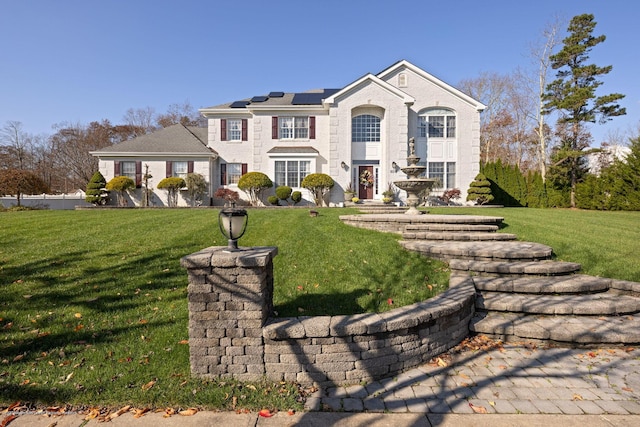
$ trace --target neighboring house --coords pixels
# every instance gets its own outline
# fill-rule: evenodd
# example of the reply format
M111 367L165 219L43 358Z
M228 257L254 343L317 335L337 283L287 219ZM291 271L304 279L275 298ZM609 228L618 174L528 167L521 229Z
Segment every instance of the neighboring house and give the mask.
M167 206L167 194L165 190L157 190L157 184L164 178L173 176L184 177L189 173L198 173L203 175L210 184L212 182L211 171L215 169L215 163L218 156L216 152L206 145L207 132L206 128L193 127L178 124L90 153L99 159L99 170L105 178L107 182L115 176L127 176L134 180L138 189L143 187L144 175L148 173L149 188L153 190L151 205L158 206ZM140 206L142 202L142 191L129 192L130 205ZM185 196L184 191L180 198L180 205L188 205L190 201ZM208 205L210 201L208 195L204 203ZM216 190L209 187L209 194Z
M263 172L274 181L274 186L285 185L301 190L306 200L314 200L300 185L304 177L311 173L326 173L337 182L329 197L330 204L334 205L344 200L343 190L350 183L357 190L359 199L381 199L391 182L407 178L400 168L406 166L409 138L415 138L416 153L427 168L427 176L439 179L440 185L433 193L453 188L461 189L463 201L470 183L479 171L480 135L480 114L484 105L412 64L403 60L375 75L367 74L343 88L314 90L302 93L271 92L265 95L201 109L201 113L208 121L206 145L209 157L201 157L199 172L210 180L212 193L220 186L237 190L237 182L244 173L251 171ZM161 131L93 153L100 158L100 170L108 181L117 171L114 161L124 162L151 162L147 151L137 149L161 136ZM157 144L154 154L156 160L175 161L181 141L176 140L173 144ZM372 177L372 185L361 185L363 173Z
M586 157L589 173L599 176L602 169L611 165L616 160L620 160L624 161L630 152L630 148L622 145L615 144L613 145L605 145L601 146L602 152L588 154Z

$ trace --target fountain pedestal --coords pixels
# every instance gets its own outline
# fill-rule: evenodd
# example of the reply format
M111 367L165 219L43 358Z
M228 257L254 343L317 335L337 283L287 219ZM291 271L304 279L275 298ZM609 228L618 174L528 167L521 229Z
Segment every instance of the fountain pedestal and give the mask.
M410 154L407 158L407 162L408 166L400 169L406 174L408 178L404 180L394 181L394 185L407 192L407 204L410 208L405 213L409 215L418 215L424 213L416 209L420 202L419 194L425 190L431 190L436 180L432 178L419 178L426 171L426 167L418 165L420 158L415 155L415 141L412 137L409 141Z

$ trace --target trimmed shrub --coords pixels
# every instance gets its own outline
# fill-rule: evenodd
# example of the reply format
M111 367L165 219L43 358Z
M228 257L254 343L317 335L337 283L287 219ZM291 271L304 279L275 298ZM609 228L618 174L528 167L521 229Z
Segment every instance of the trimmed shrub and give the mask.
M260 199L262 192L266 189L273 187L273 183L269 177L263 173L259 172L249 172L241 177L238 183L238 188L245 192L249 195L251 205L256 206L262 203Z
M127 202L125 198L125 193L129 190L135 188L135 182L131 178L124 176L116 176L109 181L106 185L107 190L116 192L118 206L126 206Z
M324 203L324 199L325 195L329 192L334 185L334 181L329 175L321 173L315 173L306 176L303 180L301 184L302 187L308 189L313 195L316 206L322 206Z
M280 186L276 188L275 193L276 197L287 204L290 204L288 199L290 198L292 192L292 188L288 186Z
M291 198L294 203L295 204L299 203L302 199L302 193L299 191L295 191L291 194Z
M219 198L224 200L233 206L239 199L239 193L230 189L222 187L219 187L214 194L214 197Z
M186 175L185 182L187 190L190 200L191 206L195 206L197 204L202 204L204 197L207 192L207 183L203 175L195 173L190 173Z
M470 188L467 192L467 201L475 201L479 205L483 205L493 200L495 198L491 193L491 184L484 174L480 173L475 178L470 184Z
M86 202L91 203L97 206L105 204L108 198L108 193L106 189L106 180L102 174L98 171L93 174L93 175L87 185L85 200Z
M277 197L278 196L272 195L268 197L267 200L270 204L278 206L277 205L279 204L279 200L281 200Z
M168 203L169 207L176 207L177 205L178 194L180 189L186 186L185 179L178 177L169 177L165 178L158 183L157 188L167 190L168 196Z

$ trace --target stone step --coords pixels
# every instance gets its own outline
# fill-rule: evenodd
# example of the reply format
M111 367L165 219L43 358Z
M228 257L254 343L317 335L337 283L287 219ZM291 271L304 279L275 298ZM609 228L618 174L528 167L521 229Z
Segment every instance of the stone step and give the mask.
M581 265L577 263L546 260L540 261L513 262L505 261L478 261L459 259L453 259L449 261L450 270L461 271L467 271L480 274L481 275L504 276L508 277L513 276L529 275L542 276L555 276L572 274L581 270Z
M507 233L483 232L449 232L409 231L405 231L402 235L403 238L407 240L427 240L450 241L510 241L518 239L516 235Z
M530 314L565 315L582 315L591 316L628 314L640 312L640 298L620 294L616 292L609 292L594 294L562 295L543 295L533 296L525 294L521 294L494 292L482 292L477 296L475 305L478 310L525 313Z
M548 276L498 277L476 276L473 277L474 284L477 290L499 292L529 294L569 294L605 292L609 290L612 283L611 279L597 277L578 274L574 274L566 276Z
M407 211L409 209L405 207L387 206L366 206L354 205L361 213L366 214L401 214Z
M581 316L563 316L529 315L514 313L504 313L491 312L487 313L476 313L469 326L472 332L492 335L510 341L516 341L524 339L549 340L564 343L585 345L608 344L640 344L640 314L617 316L599 316L595 317Z
M457 224L437 223L432 224L411 224L406 226L405 231L424 231L455 232L490 232L498 230L500 226L488 224Z
M546 245L530 242L522 242L518 241L506 242L452 242L446 241L442 242L413 240L399 242L405 249L418 252L428 257L447 261L457 259L484 261L531 261L549 259L552 254L552 248Z

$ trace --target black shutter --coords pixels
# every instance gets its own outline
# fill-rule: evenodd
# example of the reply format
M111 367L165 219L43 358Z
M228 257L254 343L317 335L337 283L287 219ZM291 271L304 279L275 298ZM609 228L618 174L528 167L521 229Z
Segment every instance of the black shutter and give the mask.
M135 178L136 188L140 188L142 184L142 168L141 161L136 161L135 164Z
M247 119L243 119L241 120L242 128L242 133L241 140L243 141L247 141L248 139L248 121Z
M278 118L277 116L273 116L272 119L272 139L278 139Z
M316 117L314 116L310 116L309 119L309 138L311 139L315 139L316 137Z
M188 161L187 164L187 173L193 173L194 171L194 161Z
M248 171L248 164L244 163L242 163L241 166L241 175L245 175Z
M114 164L114 176L120 176L121 172L121 166L120 161L115 161Z
M167 178L171 177L173 173L172 162L173 161L167 161L166 164L166 176Z
M221 141L226 141L227 139L227 120L225 119L221 119L221 127L220 125L221 131L221 136L220 134Z
M224 186L225 185L226 185L227 180L226 173L227 175L226 168L227 164L220 164L220 173L221 171L220 180L220 185Z

